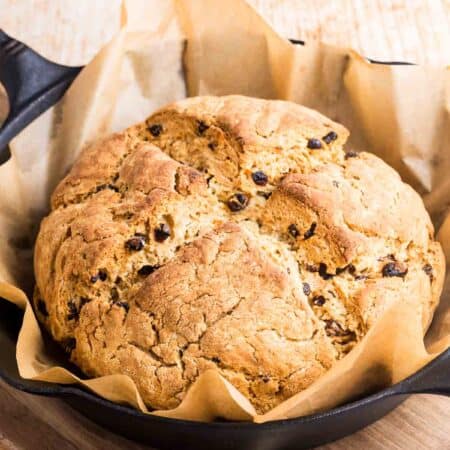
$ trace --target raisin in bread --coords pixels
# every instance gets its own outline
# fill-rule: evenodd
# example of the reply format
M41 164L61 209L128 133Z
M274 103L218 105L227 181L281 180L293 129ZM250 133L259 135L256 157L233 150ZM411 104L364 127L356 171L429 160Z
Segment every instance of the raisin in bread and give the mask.
M87 375L127 374L134 380L149 407L163 409L177 406L200 373L215 368L263 413L311 384L351 350L392 302L408 302L421 316L425 331L438 301L445 271L442 250L433 237L433 228L420 196L401 180L398 174L373 154L343 151L348 131L315 111L287 102L232 96L190 98L163 108L142 123L87 147L52 195L50 214L42 222L35 250L36 288L34 302L37 316Z

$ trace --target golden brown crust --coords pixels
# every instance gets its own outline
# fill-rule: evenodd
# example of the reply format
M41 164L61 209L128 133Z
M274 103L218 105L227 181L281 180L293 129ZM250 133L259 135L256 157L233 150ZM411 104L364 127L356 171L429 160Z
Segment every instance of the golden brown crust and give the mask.
M304 299L304 295L286 274L265 258L251 237L236 224L228 223L182 249L174 259L146 278L140 289L131 299L128 311L95 300L84 307L80 325L75 332L77 344L71 356L84 370L94 375L110 373L112 359L116 368L124 366L126 373L133 367L133 374L148 403L161 408L175 405L178 398L204 369L216 368L227 377L240 377L239 387L262 409L266 409L286 397L283 388L283 382L301 368L304 375L300 383L305 387L330 366L333 360L329 355L333 350L323 331L317 331L316 319ZM258 393L260 383L267 384L267 378L271 379L272 387L265 386L265 393ZM164 373L164 380L158 373L164 368L170 371ZM99 313L99 307L106 308Z
M395 302L409 302L428 326L441 291L445 267L441 247L433 240L433 229L420 197L401 181L397 173L373 155L343 152L348 131L316 112L291 103L232 96L187 99L159 110L147 121L88 147L52 195L52 213L42 222L35 253L36 290L35 307L39 318L71 354L71 359L91 376L125 372L135 381L146 403L153 408L174 408L201 372L213 367L245 394L260 412L265 411L310 385L358 342L388 306Z

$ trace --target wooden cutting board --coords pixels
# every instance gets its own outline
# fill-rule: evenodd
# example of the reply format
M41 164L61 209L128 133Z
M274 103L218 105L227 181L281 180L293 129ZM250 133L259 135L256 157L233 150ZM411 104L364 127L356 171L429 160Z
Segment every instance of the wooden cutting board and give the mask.
M407 61L421 64L448 65L450 61L450 2L445 0L248 0L282 36L306 40L319 39L331 44L352 47L369 58L388 61ZM51 59L62 63L76 65L86 63L117 29L120 21L120 0L58 0L0 0L0 27L14 36L28 43ZM38 449L143 449L143 447L100 428L77 413L60 400L34 396L16 391L0 381L0 448L33 450ZM448 398L426 395L418 395L410 398L396 410L378 422L351 436L320 448L329 450L348 449L450 449L450 402ZM164 0L148 0L150 8L158 12ZM0 118L6 107L6 102L0 91ZM95 26L85 27L87 20L95 22Z

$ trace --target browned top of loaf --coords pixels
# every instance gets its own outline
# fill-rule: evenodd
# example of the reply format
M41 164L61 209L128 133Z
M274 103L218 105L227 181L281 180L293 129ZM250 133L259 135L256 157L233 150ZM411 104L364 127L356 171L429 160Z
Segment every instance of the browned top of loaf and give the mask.
M395 302L408 302L422 317L426 329L442 289L444 266L441 248L433 239L433 228L419 195L401 181L397 173L374 155L344 151L348 130L314 111L292 103L230 96L191 98L160 109L143 123L88 146L52 196L52 212L42 222L35 250L36 293L34 301L38 317L88 375L128 374L136 383L146 403L153 408L174 408L201 372L214 367L250 399L259 412L265 411L307 387L354 347L384 310Z

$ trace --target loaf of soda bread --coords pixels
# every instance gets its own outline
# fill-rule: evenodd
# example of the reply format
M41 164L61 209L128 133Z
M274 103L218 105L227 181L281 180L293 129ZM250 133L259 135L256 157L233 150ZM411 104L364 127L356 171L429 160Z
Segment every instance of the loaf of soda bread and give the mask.
M42 222L35 249L36 286L34 304L38 318L84 372L91 377L119 373L132 377L148 407L159 409L176 408L199 375L207 369L216 369L252 402L258 412L265 412L310 385L352 349L385 310L395 302L408 302L423 319L424 332L430 322L442 288L445 265L440 245L435 241L433 227L419 195L390 167L373 154L344 150L349 131L320 114L294 103L234 96L190 98L162 108L144 122L88 146L52 195L50 214Z

